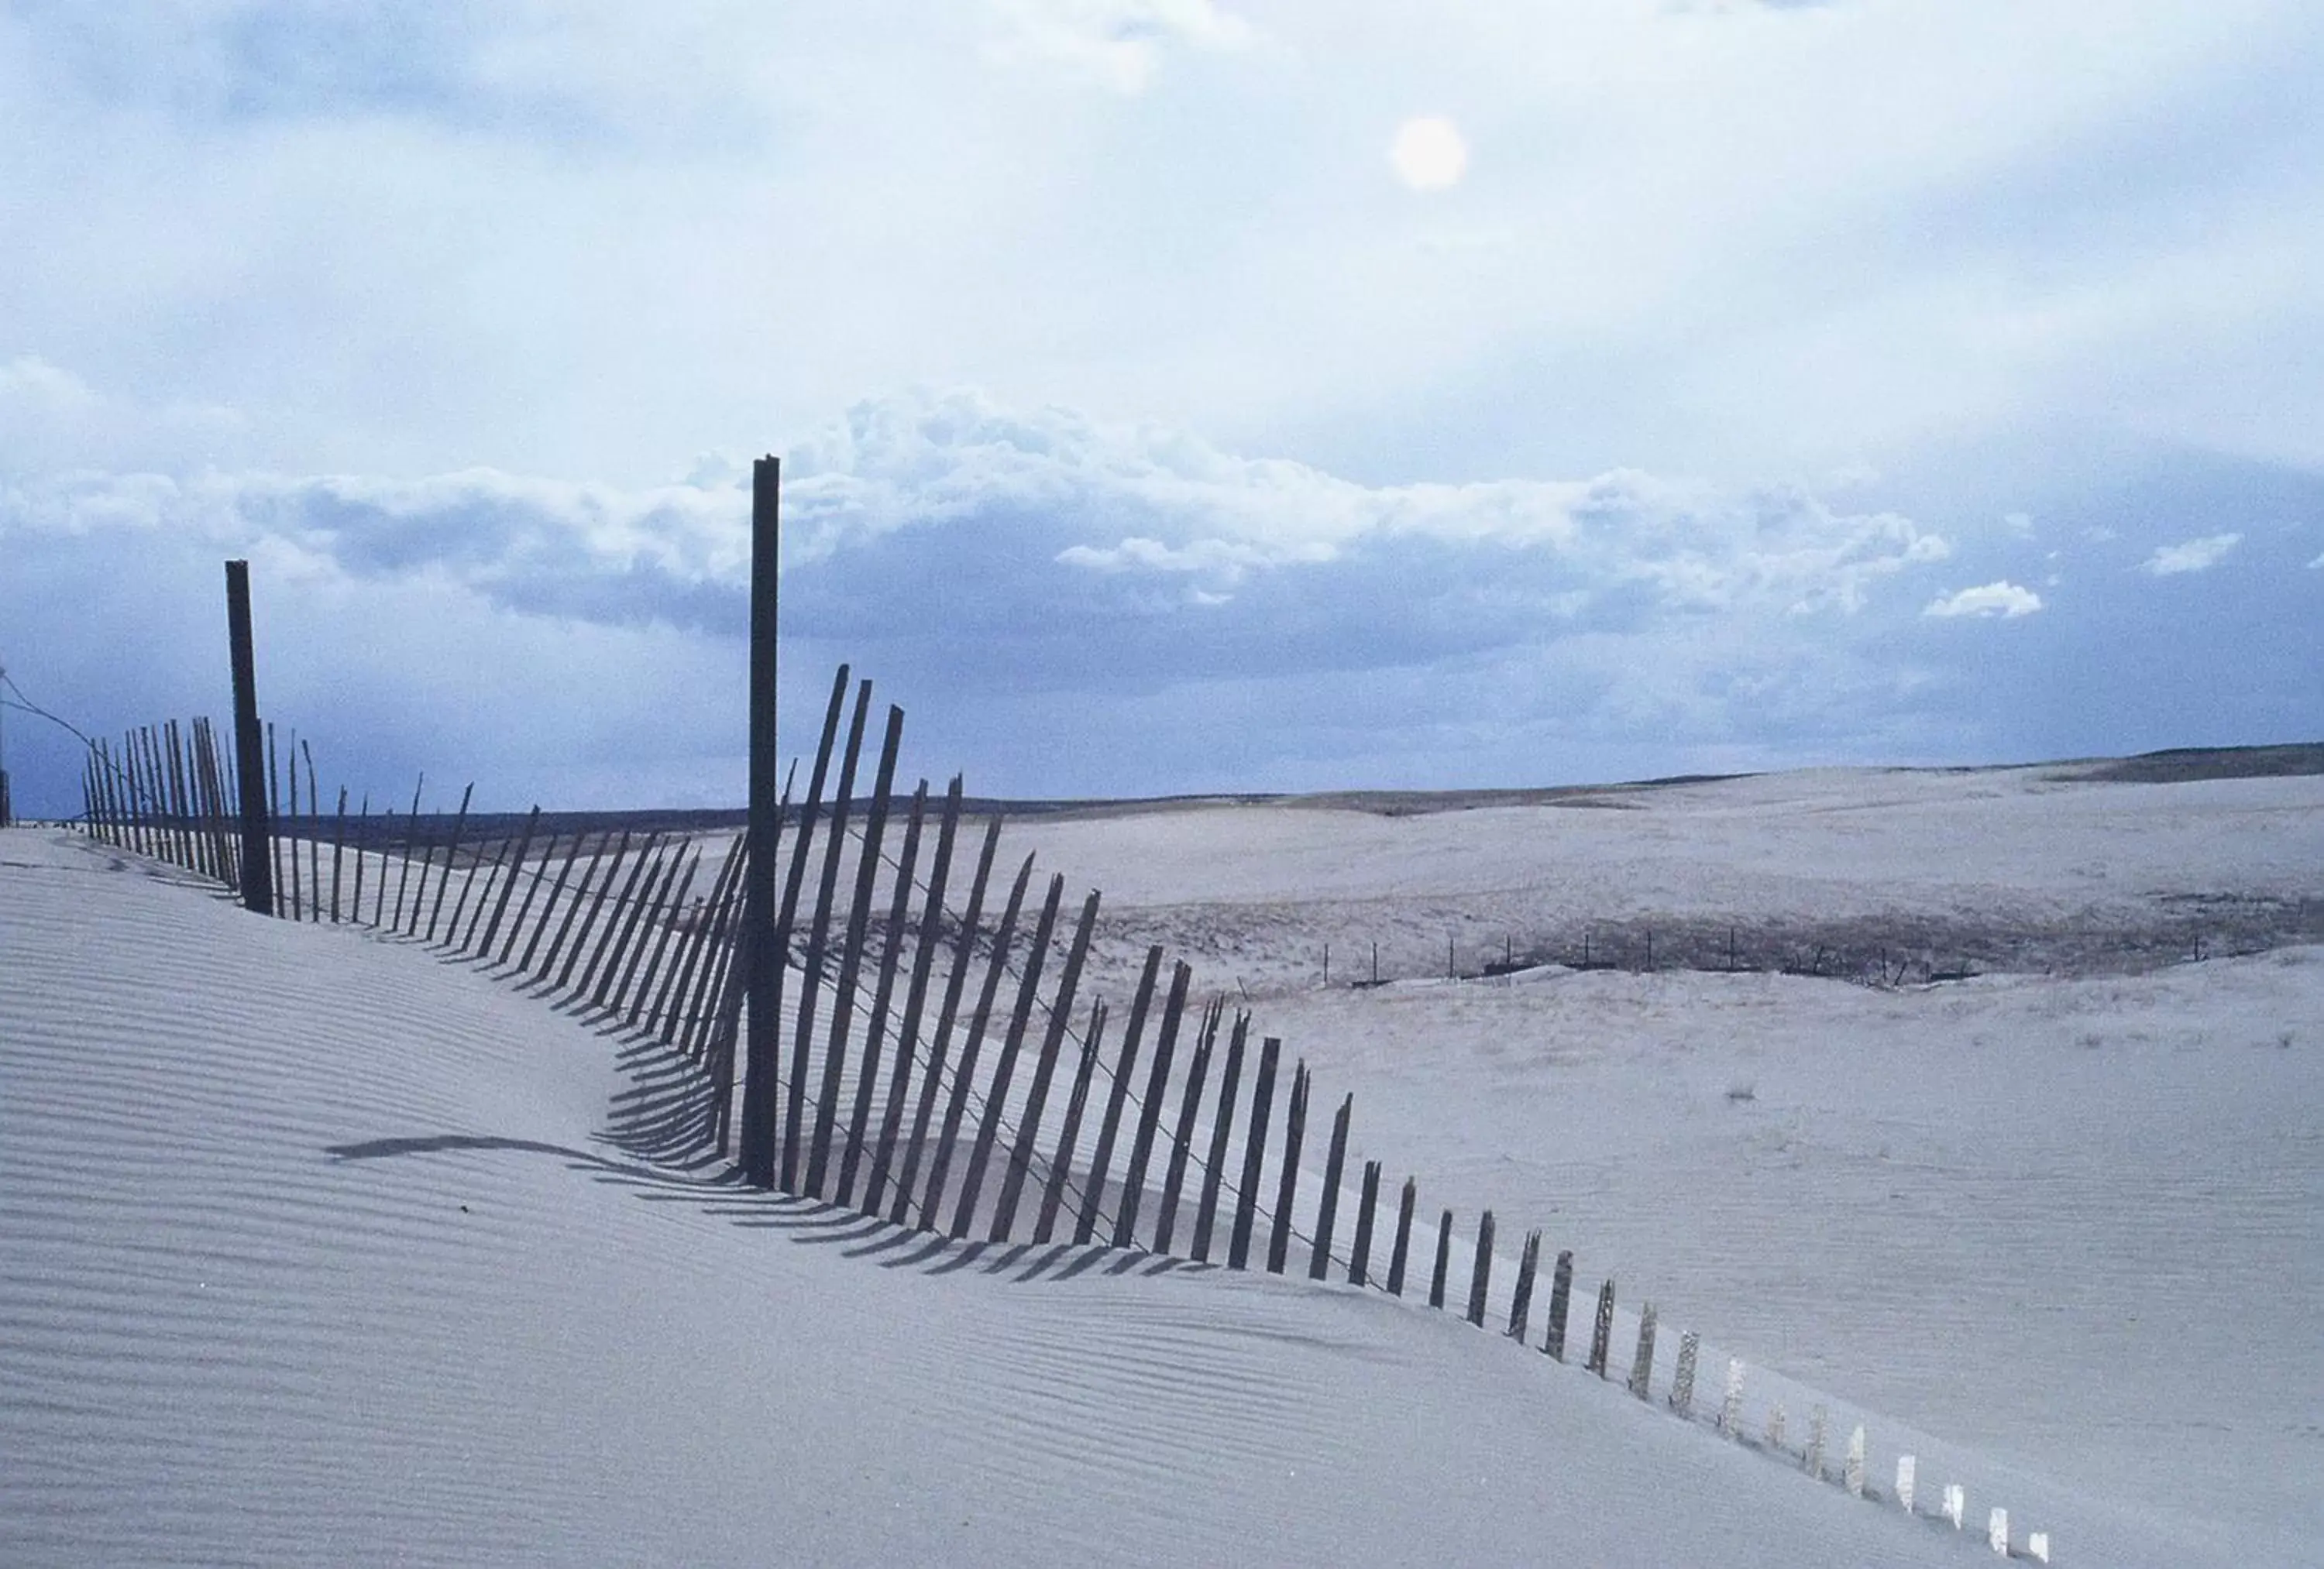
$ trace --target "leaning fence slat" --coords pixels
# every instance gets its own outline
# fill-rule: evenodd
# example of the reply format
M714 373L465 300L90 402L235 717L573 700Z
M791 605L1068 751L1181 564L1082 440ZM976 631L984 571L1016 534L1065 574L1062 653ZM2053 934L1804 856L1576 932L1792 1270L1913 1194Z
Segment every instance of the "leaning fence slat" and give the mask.
M1561 1250L1554 1265L1547 1330L1543 1350L1554 1360L1563 1363L1573 1269L1573 1255L1571 1250Z
M681 854L684 864L675 893L665 899L663 909L657 919L653 941L632 995L626 979L622 993L629 1005L622 1016L624 1028L635 1030L642 1025L650 1029L653 1014L667 993L668 979L677 969L671 946L678 938L686 905L699 871L703 855L697 850L689 856Z
M1610 1278L1601 1283L1598 1299L1590 1350L1584 1369L1604 1380L1607 1376L1615 1301L1615 1283Z
M1154 1231L1153 1252L1167 1255L1175 1237L1176 1221L1210 1060L1224 1008L1223 998L1215 1000L1205 1012L1188 1065L1178 1119L1171 1143Z
M306 764L309 784L309 920L320 921L319 908L321 895L320 861L320 798L309 745L304 739L300 743L300 755Z
M367 854L363 847L370 840L367 791L362 799L359 813L350 913L351 922L359 925L363 923L362 895Z
M690 913L683 905L673 914L674 950L651 1000L637 1023L650 1035L675 1048L679 1038L679 1022L673 1011L680 1007L696 969L698 954L725 880L729 862L722 865L706 895L694 902ZM707 853L698 851L695 859L697 871Z
M948 786L916 943L905 1008L898 1028L893 1070L862 1208L866 1214L880 1214L909 1096L928 986L942 943L945 895L963 802L963 778L954 774ZM898 1193L898 1210L908 1188L908 1180Z
M1114 1148L1140 1049L1142 1032L1157 982L1164 950L1157 944L1148 948L1117 1061L1090 1171L1084 1186L1074 1240L1076 1244L1091 1243L1103 1201Z
M1542 1235L1539 1229L1528 1231L1521 1253L1507 1332L1508 1336L1524 1344L1527 1339L1531 1302L1538 1264Z
M1323 1184L1319 1197L1319 1213L1310 1267L1310 1279L1320 1280L1326 1279L1332 1260L1331 1250L1340 1188L1342 1180L1352 1106L1352 1093L1347 1095L1335 1116Z
M1283 1273L1294 1225L1296 1197L1311 1082L1309 1071L1302 1060L1296 1066L1286 1112L1285 1138L1277 1204L1272 1221L1267 1267L1269 1273Z
M572 994L575 998L587 997L592 1006L603 1006L603 999L641 916L646 904L644 890L650 886L667 853L661 834L650 834L618 895L614 898L595 947Z
M392 931L401 930L403 922L403 912L410 877L411 851L419 830L419 809L424 787L425 775L423 771L416 782L412 805L406 818L406 825L401 846L401 855L396 890L393 914L386 929Z
M919 1172L934 1126L935 1111L943 1089L952 1032L957 1021L959 1005L973 959L979 921L1001 830L1001 821L997 817L989 821L979 854L936 1021L929 1038L929 1051L908 1139L905 1142L890 1219L905 1224L912 1208L919 1203Z
M1403 1293L1409 1255L1409 1247L1416 1205L1416 1178L1408 1176L1401 1190L1397 1227L1392 1246L1391 1261L1387 1289L1392 1295L1400 1297Z
M872 911L905 713L899 707L890 706L880 760L867 811L833 1005L807 1165L806 1192L822 1198L840 1113L839 1097ZM877 1041L867 1039L858 1078L870 1074L874 1066Z
M577 898L567 913L568 922L586 905L550 990L565 990L591 945L589 940L630 850L630 830L623 829L608 864L594 858L580 893L587 895L586 899ZM566 932L560 929L558 940L560 948L565 941ZM557 954L552 950L549 962L554 964Z
M1211 1140L1197 1213L1191 1256L1197 1262L1207 1262L1210 1257L1221 1191L1230 1150L1240 1081L1250 1020L1250 1013L1239 1011L1230 1038L1227 1057L1214 1108Z
M1360 1287L1369 1283L1370 1264L1382 1162L1373 1159L1365 1163L1361 1184L1359 1210L1347 1276L1350 1284Z
M691 865L696 858L683 843L674 847L643 922L629 947L629 951L619 977L611 989L605 1007L627 1027L650 988L652 975L646 966L650 957L657 964L666 949L675 911L682 902L686 885L691 882Z
M739 874L741 839L732 842L707 898L696 907L693 927L682 942L680 959L645 1025L672 1047L691 1056L688 1047L697 974L702 970L709 945L720 940L725 899Z
M1050 1007L1049 1018L1014 1143L1010 1152L994 1217L991 1240L1006 1240L1014 1223L1027 1178L1037 1157L1039 1130L1099 910L1100 895L1094 890L1086 895Z
M512 919L497 957L491 953L489 937L485 945L484 957L503 968L508 967L520 939L526 936L533 906L545 883L549 865L557 858L558 836L553 830L540 858L535 865L524 895ZM577 831L574 841L576 849L581 840Z
M508 875L501 884L497 898L493 901L489 920L484 917L483 903L479 904L478 919L484 925L480 939L473 922L466 948L487 963L491 960L495 940L505 919L517 885L522 880L528 855L539 824L541 808L536 803L531 807L510 862ZM544 858L553 846L545 847Z
M1091 1019L1083 1041L1074 1079L1068 1097L1065 1115L1044 1191L1033 1240L1038 1245L1052 1241L1065 1186L1069 1178L1093 1076L1099 1060L1107 1013L1102 998L1093 1005Z
M1447 1207L1442 1212L1437 1233L1437 1243L1428 1305L1433 1308L1442 1309L1445 1303L1453 1219L1453 1211Z
M1470 1323L1480 1328L1484 1326L1493 1252L1495 1227L1493 1213L1489 1209L1481 1213L1474 1257L1467 1317Z
M1031 943L1026 954L1016 1001L985 1095L983 1112L976 1126L955 1207L951 1235L967 1236L1006 1110L1008 1098L1056 926L1065 885L1062 874L1052 876ZM1006 1240L1001 1233L992 1240Z
M974 1088L975 1071L990 1026L1000 984L1008 968L1010 950L1035 861L1029 852L1021 863L999 923L995 927L990 960L954 1071L944 1121L930 1156L930 1167L921 1206L921 1227L930 1231L937 1228L953 1157Z
M1172 981L1157 1035L1118 1208L1112 1246L1135 1247L1136 1228L1159 1118L1163 1109L1169 1071L1192 976L1191 967L1182 961L1175 963Z
M341 922L341 898L347 798L347 790L343 784L339 789L333 838L333 852L331 894L331 922L337 924Z
M1230 1243L1228 1268L1239 1270L1247 1269L1255 1220L1273 1092L1282 1042L1278 1037L1263 1037L1253 1095L1250 1120L1245 1141L1245 1154Z
M1652 1371L1656 1329L1656 1311L1654 1304L1649 1300L1642 1306L1637 1342L1628 1382L1628 1392L1641 1400L1647 1399L1650 1391ZM1821 1436L1819 1431L1818 1457L1820 1462Z
M804 1128L807 1084L837 881L847 847L847 828L873 684L868 678L858 684L840 776L825 839L825 855L800 979L788 1073L785 1084L784 1116L779 1148L779 1188L787 1192L799 1192L804 1143L810 1136Z
M870 1115L880 1077L883 1045L909 918L918 849L923 832L928 785L921 778L911 799L893 883L891 904L884 932L872 1006L866 1023L863 1053L835 1198L841 1205L853 1204L856 1179L871 1138ZM899 1067L890 1067L890 1081Z
M558 956L582 906L586 903L589 879L595 875L596 862L613 838L610 828L598 836L597 848L559 918L557 903L585 849L586 832L576 830L573 842L539 924L535 927L518 966L520 971L543 979L556 968ZM544 933L549 931L553 920L556 924L555 935L537 971L533 968L535 954Z

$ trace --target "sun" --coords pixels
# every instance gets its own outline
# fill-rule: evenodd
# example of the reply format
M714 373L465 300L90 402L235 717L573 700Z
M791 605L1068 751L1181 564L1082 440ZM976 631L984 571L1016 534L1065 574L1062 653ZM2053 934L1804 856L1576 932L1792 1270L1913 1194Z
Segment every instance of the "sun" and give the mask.
M1389 149L1389 161L1397 178L1410 189L1423 192L1446 189L1461 181L1468 163L1468 148L1458 129L1447 119L1434 115L1407 118L1398 127Z

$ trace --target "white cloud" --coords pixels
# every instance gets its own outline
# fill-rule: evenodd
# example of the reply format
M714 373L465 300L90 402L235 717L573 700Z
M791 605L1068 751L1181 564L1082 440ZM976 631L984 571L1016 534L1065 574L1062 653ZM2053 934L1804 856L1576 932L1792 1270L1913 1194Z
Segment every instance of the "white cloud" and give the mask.
M2031 590L2004 580L1962 590L1932 601L1921 613L1927 618L1987 618L2014 619L2040 611L2044 606L2039 595Z
M2233 532L2194 538L2177 545L2157 546L2139 569L2152 575L2163 576L2202 572L2215 565L2240 542L2243 535Z
M1459 183L1466 170L1469 154L1465 140L1451 120L1433 115L1408 118L1398 126L1388 151L1389 162L1398 180L1416 193L1446 189Z
M1161 50L1169 44L1221 52L1248 48L1258 36L1248 22L1207 0L991 0L991 8L1004 31L987 53L1000 61L1029 60L1051 64L1127 95L1141 92L1150 84L1159 66Z
M2308 563L2308 567L2312 570L2324 569L2324 553L2320 553L2318 556Z

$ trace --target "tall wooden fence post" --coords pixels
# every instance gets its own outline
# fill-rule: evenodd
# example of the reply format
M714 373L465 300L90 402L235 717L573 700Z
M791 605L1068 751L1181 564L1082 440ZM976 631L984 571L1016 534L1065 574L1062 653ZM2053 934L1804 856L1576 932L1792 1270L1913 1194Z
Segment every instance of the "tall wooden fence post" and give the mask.
M775 864L779 829L779 763L778 743L779 459L769 455L754 463L749 691L748 840L752 851L743 867L743 917L737 939L746 1009L745 1076L740 1155L745 1182L770 1188L774 1181L773 1106L779 1046L779 976L785 959L775 945Z
M241 821L240 850L241 894L246 910L271 914L273 909L271 830L264 775L264 748L255 693L254 662L247 560L227 560L226 572Z

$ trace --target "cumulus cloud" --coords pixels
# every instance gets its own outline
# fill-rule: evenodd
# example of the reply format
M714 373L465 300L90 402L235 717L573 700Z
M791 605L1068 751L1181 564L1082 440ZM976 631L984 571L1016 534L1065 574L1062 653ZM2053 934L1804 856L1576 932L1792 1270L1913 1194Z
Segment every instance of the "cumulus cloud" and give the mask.
M1936 618L2014 619L2038 612L2044 603L2036 592L2005 580L1961 590L1932 600L1923 610L1923 616Z
M2314 570L2324 569L2324 553L2320 553L2318 556L2307 564L2309 569Z
M2166 576L2206 571L2218 564L2242 540L2242 534L2231 532L2196 538L2175 545L2157 546L2139 569L2153 576Z

